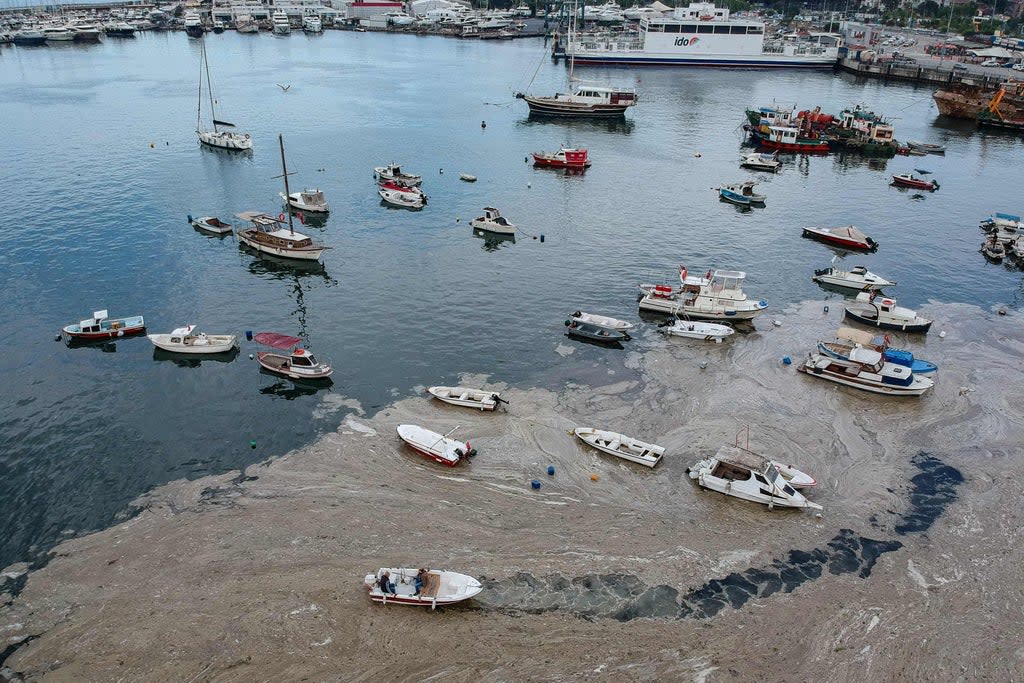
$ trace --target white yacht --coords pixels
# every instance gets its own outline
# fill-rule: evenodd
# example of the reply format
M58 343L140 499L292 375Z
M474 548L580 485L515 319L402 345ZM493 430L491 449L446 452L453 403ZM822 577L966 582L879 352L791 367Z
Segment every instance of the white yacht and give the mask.
M50 26L42 28L41 32L45 38L47 42L69 42L74 40L74 33L70 27L66 26Z
M384 14L388 24L392 26L408 26L413 24L416 20L415 18L403 12L389 12Z
M323 32L323 26L320 17L314 15L310 15L303 18L303 31L307 33L311 33L315 34Z
M288 16L284 10L278 9L272 14L273 34L284 35L291 33L291 28Z
M770 508L778 507L801 508L821 510L822 506L809 501L786 480L774 462L759 454L738 446L723 446L715 456L701 460L688 470L688 475L703 488L720 492L726 495L766 505ZM800 472L801 479L811 479Z
M184 28L188 36L193 37L201 37L204 32L201 16L199 12L195 10L187 10L184 16Z

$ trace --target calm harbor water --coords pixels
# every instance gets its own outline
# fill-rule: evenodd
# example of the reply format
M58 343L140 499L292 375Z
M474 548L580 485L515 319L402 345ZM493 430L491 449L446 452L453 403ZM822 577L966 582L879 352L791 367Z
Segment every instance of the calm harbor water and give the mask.
M255 153L245 157L199 148L194 136L199 44L182 34L153 34L91 46L0 48L0 187L0 206L9 224L0 237L0 276L5 324L0 361L7 387L0 422L0 565L31 558L65 535L108 525L133 497L162 482L229 470L285 452L335 428L355 403L370 412L427 384L453 382L465 371L516 384L549 384L621 370L624 354L565 341L561 325L566 313L579 308L635 319L637 282L675 281L676 265L746 269L749 295L767 299L773 309L822 294L809 277L832 258L830 249L800 237L800 225L855 223L882 244L877 254L850 258L898 281L900 302L915 307L931 299L1020 306L1023 276L1012 267L985 263L977 221L993 211L1019 212L1020 138L980 133L964 123L938 119L928 90L819 73L679 70L585 70L583 77L637 86L643 99L623 124L532 122L514 94L538 69L534 93L566 88L566 69L547 60L539 40L494 43L333 31L322 36L211 35L206 38L220 114L254 136ZM834 111L861 102L894 119L898 138L946 142L946 157L869 160L857 157L788 158L781 174L764 178L767 208L743 212L719 202L711 187L751 176L738 168L743 108L773 101ZM246 341L233 361L188 361L157 355L144 337L73 350L52 341L60 327L104 307L114 315L144 314L152 333L194 322L209 332L275 331L299 335L336 366L333 388L319 390L262 374L248 356L256 348ZM322 268L301 268L255 258L232 239L204 237L185 223L187 214L229 217L242 210L280 211L278 133L284 133L294 187L320 186L333 206L328 220L299 229L329 244ZM393 160L422 175L430 203L421 213L384 208L375 193L371 167ZM534 169L523 161L528 152L562 144L588 146L595 165L581 177ZM526 233L513 243L475 238L467 223L486 205L495 205ZM924 197L887 186L888 176L914 168L932 170L942 189ZM643 334L630 348L665 342ZM480 177L473 185L458 181L460 171Z

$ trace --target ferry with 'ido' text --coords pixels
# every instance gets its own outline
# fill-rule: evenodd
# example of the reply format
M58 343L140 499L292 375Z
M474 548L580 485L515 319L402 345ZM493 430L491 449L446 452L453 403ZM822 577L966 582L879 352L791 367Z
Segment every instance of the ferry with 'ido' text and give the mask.
M699 2L673 11L671 16L642 18L636 34L614 35L576 35L567 45L566 56L574 59L576 65L593 64L649 65L658 66L705 66L751 68L831 68L836 64L839 48L839 38L821 33L815 38L766 40L765 24L755 19L734 19L727 8L719 8L709 2Z

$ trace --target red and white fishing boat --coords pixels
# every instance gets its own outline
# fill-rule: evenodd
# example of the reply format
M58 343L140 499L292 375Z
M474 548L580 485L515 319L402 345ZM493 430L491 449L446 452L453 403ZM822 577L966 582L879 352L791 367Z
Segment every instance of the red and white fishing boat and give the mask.
M262 351L256 353L256 359L260 366L272 373L285 376L293 379L320 380L328 378L333 372L333 368L327 364L319 361L307 350L300 347L301 339L293 336L268 332L262 332L254 335L253 339L258 343L278 349L290 352L286 355L278 353Z
M556 153L537 152L533 152L534 165L538 167L580 169L588 168L591 164L588 157L588 150L583 148L571 148L561 147Z
M876 250L878 245L872 238L866 235L853 225L838 227L803 227L803 236L813 238L831 244L848 248L872 251Z
M396 206L407 208L421 208L425 205L427 197L419 187L415 186L402 184L394 181L386 181L380 183L378 187L378 195L387 203Z
M476 455L476 450L472 448L469 442L461 442L449 437L458 427L443 435L416 425L405 424L397 427L398 436L413 449L425 456L441 464L451 467L458 465L462 460Z
M892 186L920 189L933 192L941 186L934 180L927 181L910 173L896 175L892 176Z
M443 570L419 570L411 568L381 568L374 574L367 574L364 578L364 585L368 590L372 601L384 604L399 604L415 606L430 606L432 610L438 606L449 605L472 598L481 592L483 585L476 579L464 574ZM386 592L382 586L385 581L389 585ZM416 577L421 579L418 587Z
M91 319L83 320L76 324L68 325L62 328L61 335L67 342L76 341L87 341L109 339L144 333L146 328L143 316L133 316L122 318L109 318L107 310L95 311Z

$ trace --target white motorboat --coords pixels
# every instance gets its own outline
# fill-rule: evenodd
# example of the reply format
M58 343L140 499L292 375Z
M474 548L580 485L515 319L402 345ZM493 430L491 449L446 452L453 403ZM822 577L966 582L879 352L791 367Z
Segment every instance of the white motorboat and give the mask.
M227 352L233 349L237 343L237 338L233 335L209 335L205 333L195 331L195 325L188 325L182 328L175 329L169 334L150 334L146 336L156 347L170 352L190 354L214 354Z
M306 349L300 347L301 339L288 335L266 332L261 332L252 337L258 343L285 351L289 351L288 355L270 352L257 352L256 359L261 367L272 373L300 380L327 380L334 371L328 363L322 362Z
M922 317L911 309L896 305L896 299L892 297L879 296L876 291L858 293L855 302L845 307L845 316L863 324L885 329L909 332L927 333L933 321Z
M47 42L69 42L74 40L74 32L69 26L49 26L41 28L41 32Z
M76 23L71 26L75 41L82 43L95 43L100 42L102 31L100 27L94 24L82 23Z
M809 501L790 484L772 461L759 454L738 446L723 446L715 456L701 460L688 470L688 476L704 488L742 499L766 505L770 508L785 507L821 510L822 506ZM801 473L800 480L811 478ZM798 470L789 468L794 475Z
M504 402L498 393L467 387L431 386L425 391L443 402L458 406L474 408L484 411L491 411L495 410L499 402Z
M574 311L569 317L573 320L593 325L604 328L622 331L626 331L635 328L634 324L626 321L607 316L592 314L580 311Z
M213 95L205 43L204 41L201 45L202 68L200 72L200 84L198 96L196 133L200 142L209 146L223 149L240 151L251 150L253 145L250 135L246 133L238 133L222 129L233 128L234 124L222 120L218 120L215 109L215 99ZM204 130L202 124L203 77L204 72L206 81L212 124L212 130Z
M283 225L284 216L276 218L260 212L244 212L235 215L251 224L247 227L235 232L239 242L260 252L280 257L306 261L317 261L328 247L306 235L294 231L290 213L288 217L288 226Z
M466 182L476 182L478 178L474 175L463 173L459 174L460 179Z
M836 257L833 257L830 268L816 270L812 280L819 283L841 288L863 291L870 291L897 285L896 281L890 281L867 270L865 266L857 265L847 271L842 270L836 267Z
M388 12L383 15L386 19L388 25L399 27L413 25L417 19L403 12L397 11L392 12Z
M749 320L761 314L769 306L765 300L753 301L742 291L746 273L740 271L712 270L701 276L689 275L685 266L680 266L681 287L675 290L668 285L639 285L643 294L638 306L643 310L676 316L684 315L690 318L708 320Z
M478 580L467 575L444 570L427 570L422 578L422 586L417 592L416 579L420 571L413 568L381 568L374 574L367 574L364 578L364 585L368 590L372 601L384 604L397 604L435 607L453 604L472 598L481 592L482 586ZM382 590L381 579L385 579L394 592Z
M392 163L385 166L374 168L375 178L380 181L389 181L408 186L419 186L422 181L422 176L403 172L398 164Z
M990 230L993 229L1017 232L1024 228L1024 220L1018 215L996 212L980 222L980 227Z
M660 331L667 335L710 341L720 343L727 337L734 334L735 330L731 327L720 324L685 320L678 320L666 326L660 327Z
M304 32L314 34L323 33L323 25L320 16L310 15L305 17L304 16L302 28Z
M290 34L291 30L290 21L286 12L282 9L277 9L272 16L272 30L275 35L285 35Z
M847 327L840 327L837 331L835 341L818 341L817 346L817 351L822 354L843 360L849 360L852 349L859 347L867 348L882 353L885 360L894 364L907 366L915 375L927 375L936 373L939 367L934 363L915 357L912 352L902 349L891 347L888 335L876 336L871 333Z
M462 460L476 456L476 450L467 442L462 442L449 437L458 427L443 435L416 425L403 424L397 427L398 436L412 448L421 454L441 464L451 467L458 465Z
M771 464L778 470L784 480L794 489L801 489L816 486L817 482L814 478L798 469L794 465L786 464L776 460L770 460Z
M753 170L776 172L782 165L778 158L778 152L763 153L755 152L744 156L740 164L741 167Z
M204 32L201 15L198 10L191 9L185 12L183 22L183 26L187 35L190 37L197 38L202 36Z
M744 181L742 182L729 184L720 186L717 190L721 199L738 205L763 204L766 200L766 195L755 193L753 188L757 185L755 181Z
M306 189L299 192L294 192L287 195L283 193L279 193L280 197L285 200L289 207L306 212L321 213L329 213L329 205L320 189Z
M906 144L911 149L933 154L944 154L946 150L945 145L924 142L913 140L908 140Z
M663 447L641 441L618 433L590 428L575 428L574 433L580 440L597 449L606 453L652 468L658 464L666 451Z
M221 221L215 217L205 217L193 218L189 215L189 223L195 228L205 232L221 235L231 233L233 228L232 225Z
M475 229L498 234L515 234L517 228L503 217L498 210L492 207L485 207L483 216L478 217L470 221L471 227Z
M920 396L933 386L933 380L914 374L910 367L889 362L884 359L883 354L873 350L854 346L845 360L818 353L809 353L806 361L798 368L800 372L837 383L875 393L893 396Z
M396 206L413 209L420 209L426 204L427 197L417 186L407 187L396 185L392 182L386 182L379 185L377 190L380 197L387 203Z

